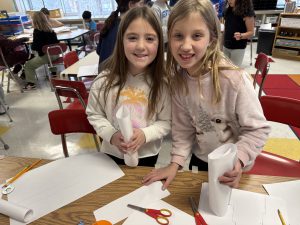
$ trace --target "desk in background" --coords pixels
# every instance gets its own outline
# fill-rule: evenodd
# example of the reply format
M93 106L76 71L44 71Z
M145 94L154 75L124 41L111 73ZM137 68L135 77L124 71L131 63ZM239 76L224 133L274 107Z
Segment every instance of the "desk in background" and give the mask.
M81 219L87 224L92 224L95 220L93 213L93 211L135 190L141 186L141 181L143 176L151 171L154 168L148 167L144 167L130 168L122 165L121 168L125 174L125 176L63 207L31 223L33 225L56 225L77 224ZM187 197L191 196L198 200L200 195L201 182L207 182L207 172L192 173L189 171L184 172L179 172L174 180L168 189L172 194L163 200L193 216L193 213ZM256 175L248 175L244 174L241 180L240 189L246 190L259 193L266 193L261 184L282 182L296 179L292 178L260 176ZM0 182L13 176L25 166L30 164L36 161L37 159L16 157L7 157L0 161ZM9 218L1 214L0 215L0 224L9 224ZM47 160L42 160L44 161L38 165L42 165L51 161ZM121 225L123 221L116 224Z

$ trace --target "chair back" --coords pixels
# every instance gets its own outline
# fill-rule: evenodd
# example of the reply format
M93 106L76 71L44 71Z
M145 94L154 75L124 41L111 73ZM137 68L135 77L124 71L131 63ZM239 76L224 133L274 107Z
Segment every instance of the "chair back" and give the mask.
M296 127L300 128L300 100L283 97L275 96L261 96L260 100L266 119L269 121L277 122ZM274 176L300 177L300 163L294 160L289 159L281 156L263 151L256 159L253 167L247 174L254 174Z
M104 21L101 21L96 24L96 28L98 32L101 32L104 26Z
M255 89L256 84L256 80L258 75L260 74L262 78L261 84L260 87L258 96L261 97L263 87L266 77L268 73L269 67L269 58L266 54L262 53L259 53L256 59L255 64L256 72L254 77L254 81L253 84Z
M93 37L93 44L96 48L99 42L100 37L100 33L98 32L99 33L95 33Z
M62 80L56 79L51 79L51 83L54 89L56 96L60 109L64 109L63 108L62 102L60 97L66 97L78 99L81 105L84 109L86 108L86 104L88 97L88 93L85 86L83 82L79 81Z
M63 62L63 60L64 52L68 51L67 50L67 45L64 43L55 43L57 44L44 45L42 49L43 53L46 54L47 54L50 66L53 67L53 64L62 64ZM51 56L60 55L60 57L53 62L52 63Z
M76 51L71 51L67 53L66 53L63 58L63 60L65 68L67 68L72 65L76 62L79 61L79 58Z

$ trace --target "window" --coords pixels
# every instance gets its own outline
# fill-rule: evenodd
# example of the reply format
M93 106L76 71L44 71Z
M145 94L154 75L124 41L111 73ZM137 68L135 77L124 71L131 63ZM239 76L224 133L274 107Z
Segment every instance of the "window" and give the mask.
M50 9L55 9L60 8L65 16L77 16L81 17L82 11L88 10L92 12L93 17L97 17L106 18L110 15L110 13L116 9L116 5L115 0L15 0L18 11L24 12L27 10L39 10L43 7Z

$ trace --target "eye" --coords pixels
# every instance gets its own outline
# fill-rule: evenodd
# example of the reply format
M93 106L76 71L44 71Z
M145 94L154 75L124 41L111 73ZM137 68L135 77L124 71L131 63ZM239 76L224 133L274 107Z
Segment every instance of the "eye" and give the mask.
M147 36L146 39L148 42L154 42L156 39L156 37L152 36Z
M131 35L126 38L131 41L135 41L137 38L137 36L136 36Z
M198 40L203 37L203 34L199 33L194 33L196 34L192 34L194 35L192 36L194 40Z
M175 33L173 34L173 38L174 38L178 40L182 39L183 37L183 35L179 33Z

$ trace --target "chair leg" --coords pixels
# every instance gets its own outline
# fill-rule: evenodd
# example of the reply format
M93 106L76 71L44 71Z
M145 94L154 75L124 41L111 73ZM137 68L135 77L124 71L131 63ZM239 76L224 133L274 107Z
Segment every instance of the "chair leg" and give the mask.
M9 148L9 144L8 146L0 136L0 141L3 145L5 150L8 150Z
M13 122L12 118L7 110L7 109L3 101L0 99L0 104L1 106L4 110L7 116L9 117L11 123L12 122Z
M18 81L21 79L17 77L16 77L14 73L9 69L8 70L8 74L9 72L8 76L9 80L8 81L8 87L7 92L9 92L9 88L10 80L11 79L15 81L19 87L22 94L24 92L23 90L22 83L21 85L22 81Z
M252 66L252 61L253 47L252 49L253 45L252 47L253 41L251 37L250 42L250 66Z
M93 135L94 141L98 152L100 152L100 149L99 144L97 138L97 137L94 133Z
M67 146L66 139L66 137L63 133L61 136L61 140L63 149L63 152L65 157L69 157Z
M5 74L5 70L2 70L2 74L1 83L2 88L3 86L4 78Z

